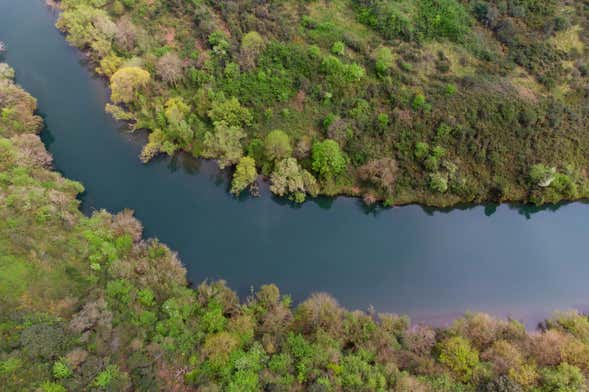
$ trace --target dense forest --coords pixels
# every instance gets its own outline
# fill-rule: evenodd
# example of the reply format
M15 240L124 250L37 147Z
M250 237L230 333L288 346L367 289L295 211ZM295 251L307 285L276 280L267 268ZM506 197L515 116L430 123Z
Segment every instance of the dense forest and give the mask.
M588 122L589 66L587 51L589 6L584 0L224 0L62 0L59 4L63 11L57 24L71 43L85 51L92 67L110 81L112 103L105 109L134 128L152 131L140 158L146 162L159 153L172 154L183 149L197 157L217 159L220 168L230 167L234 171L231 191L237 194L249 188L255 190L258 177L269 179L273 193L302 203L306 196L346 194L362 197L368 205L379 201L389 206L414 202L443 207L461 202L502 201L524 201L538 204L589 197L587 166L589 146Z
M417 392L504 391L569 392L586 391L589 374L589 317L572 312L559 314L542 324L538 332L528 333L519 322L498 320L484 314L467 314L444 329L411 324L406 317L369 311L347 311L327 294L314 294L297 306L273 284L261 286L242 300L223 282L204 282L193 289L188 286L184 269L175 254L156 240L142 239L142 227L129 210L113 215L101 210L88 217L81 214L76 196L84 187L51 170L52 159L37 135L42 128L42 119L35 115L36 101L13 82L14 70L0 62L0 384L3 391L218 391L384 391Z

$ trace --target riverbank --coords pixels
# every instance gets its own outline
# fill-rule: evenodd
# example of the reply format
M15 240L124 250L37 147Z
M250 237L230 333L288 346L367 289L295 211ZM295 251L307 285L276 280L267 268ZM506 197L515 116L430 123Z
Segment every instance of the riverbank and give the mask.
M586 283L589 267L585 261L585 241L589 235L587 206L579 203L568 204L557 209L522 206L474 206L442 211L414 206L390 209L367 208L356 198L317 198L297 207L266 192L264 197L253 199L243 195L236 200L228 192L229 185L212 162L200 162L185 155L159 157L145 166L136 159L145 143L144 134L132 134L102 111L110 96L102 81L91 76L79 51L68 46L53 25L55 15L38 2L14 2L0 3L0 36L11 48L5 59L19 70L16 80L36 97L47 127L41 136L54 158L56 168L67 177L83 183L86 190L80 197L85 214L102 209L114 212L132 208L145 227L146 236L158 238L181 254L191 282L225 279L244 299L253 287L272 281L299 302L315 291L329 292L349 309L366 309L371 305L380 311L397 312L428 321L428 314L461 314L469 310L524 320L530 329L559 309L577 308L580 298L589 298L589 288Z
M110 79L114 93L107 109L118 119L131 120L135 128L146 128L152 133L141 155L145 161L160 153L172 155L183 150L197 157L216 158L222 166L248 165L250 175L234 180L234 193L244 191L255 178L255 171L269 178L274 193L298 202L316 194L360 196L368 204L402 205L415 203L445 208L460 203L503 202L528 202L539 204L587 198L589 191L585 170L589 140L581 131L587 122L582 106L586 56L577 49L585 44L586 21L571 10L583 7L579 1L564 9L526 10L543 21L533 25L503 9L492 17L515 28L510 35L515 40L507 42L474 10L454 2L448 7L463 16L453 22L471 32L481 42L457 41L448 36L388 36L362 18L385 10L361 6L354 1L340 0L328 3L319 2L291 9L285 4L272 8L273 19L289 17L289 23L275 24L252 6L235 12L205 4L177 6L110 3L103 7L86 8L66 1L58 25L72 44L88 52L92 68ZM514 42L524 38L545 45L537 57L524 53ZM243 32L235 20L246 16L256 23ZM538 29L539 25L551 26L553 20L565 21L560 29ZM406 21L419 31L422 22L410 18ZM563 48L565 38L578 50ZM429 9L426 1L415 3L417 8ZM264 29L264 37L252 28ZM509 24L514 17L522 23Z
M88 218L81 213L75 197L84 187L50 170L52 160L36 134L41 130L42 120L34 114L37 102L10 80L12 73L4 72L0 75L0 212L0 381L7 391L38 390L45 392L64 392L68 390L102 390L123 391L131 389L178 390L203 389L245 391L276 389L298 390L316 388L338 391L359 390L432 391L470 391L503 387L519 390L567 388L574 391L586 388L589 319L571 311L546 322L538 334L528 334L519 322L497 320L483 314L472 314L454 321L450 328L436 329L423 325L411 327L408 318L374 312L346 311L328 294L315 294L293 308L291 296L281 294L277 286L264 284L242 301L222 282L202 283L194 290L187 288L186 273L175 254L157 240L143 240L141 223L128 210L115 215L100 210Z

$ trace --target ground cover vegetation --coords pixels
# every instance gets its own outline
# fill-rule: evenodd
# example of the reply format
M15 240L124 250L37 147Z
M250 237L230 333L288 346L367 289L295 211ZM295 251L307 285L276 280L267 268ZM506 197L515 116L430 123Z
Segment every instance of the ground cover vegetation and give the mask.
M57 24L72 44L84 50L97 72L110 80L112 103L106 107L116 118L129 121L133 129L147 129L152 132L140 158L147 161L159 153L172 154L183 149L197 157L217 159L221 168L242 164L231 191L238 193L247 189L261 175L270 180L274 193L299 201L317 194L362 196L367 203L383 202L386 206L416 202L436 206L447 206L461 202L522 201L540 204L589 196L587 172L589 93L588 21L589 7L584 0L293 0L287 1L213 0L61 0L62 13Z
M38 136L43 121L34 114L36 101L13 82L14 71L0 62L0 384L3 391L192 391L386 391L413 392L500 391L573 392L586 390L589 373L589 317L573 312L558 314L531 334L519 322L498 320L483 314L468 314L444 329L411 324L405 316L346 310L327 294L315 294L296 306L272 284L261 287L242 300L222 282L204 282L194 289L188 287L184 269L175 254L156 240L142 239L142 226L128 210L114 215L101 210L86 218L79 210L77 196L84 187L51 170L51 158ZM285 185L286 189L303 189L310 184L294 178L303 170L293 157L279 163L293 179ZM252 162L245 156L238 161L239 188L251 178ZM332 148L328 143L315 148L320 162L332 171L339 167L337 160L324 159ZM542 181L555 174L537 166L535 178ZM282 133L276 133L270 146L281 146ZM274 156L284 156L288 149L272 148Z

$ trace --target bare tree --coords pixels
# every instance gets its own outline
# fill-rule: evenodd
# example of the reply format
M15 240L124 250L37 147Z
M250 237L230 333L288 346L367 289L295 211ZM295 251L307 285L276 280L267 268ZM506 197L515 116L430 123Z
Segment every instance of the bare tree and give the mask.
M130 52L134 47L136 42L137 36L137 28L128 17L124 16L116 23L117 30L115 35L115 39L116 43L120 48Z
M159 59L156 66L158 74L162 80L173 85L174 85L183 79L184 75L184 67L182 61L177 54L172 52L168 52Z

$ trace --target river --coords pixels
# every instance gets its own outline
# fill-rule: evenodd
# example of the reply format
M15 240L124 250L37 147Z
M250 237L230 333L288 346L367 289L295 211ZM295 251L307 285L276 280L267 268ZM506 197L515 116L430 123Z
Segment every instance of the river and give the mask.
M222 278L243 295L263 283L273 282L297 301L316 291L330 292L345 307L409 314L414 320L442 324L466 311L485 311L502 317L511 316L532 325L558 309L589 309L589 264L587 260L589 240L589 207L581 203L537 210L519 206L478 206L442 211L412 206L367 211L358 200L346 198L312 200L299 207L274 199L266 190L261 198L233 198L227 191L228 183L211 162L200 162L185 156L158 159L146 165L141 164L138 157L145 135L130 133L103 111L108 92L103 81L93 75L77 50L69 46L54 26L55 13L39 0L0 0L0 39L9 47L5 59L17 71L17 82L38 99L39 111L47 124L42 136L55 161L55 167L66 176L82 182L86 187L82 207L85 213L104 208L112 212L131 207L144 225L146 235L157 237L178 252L192 282Z

